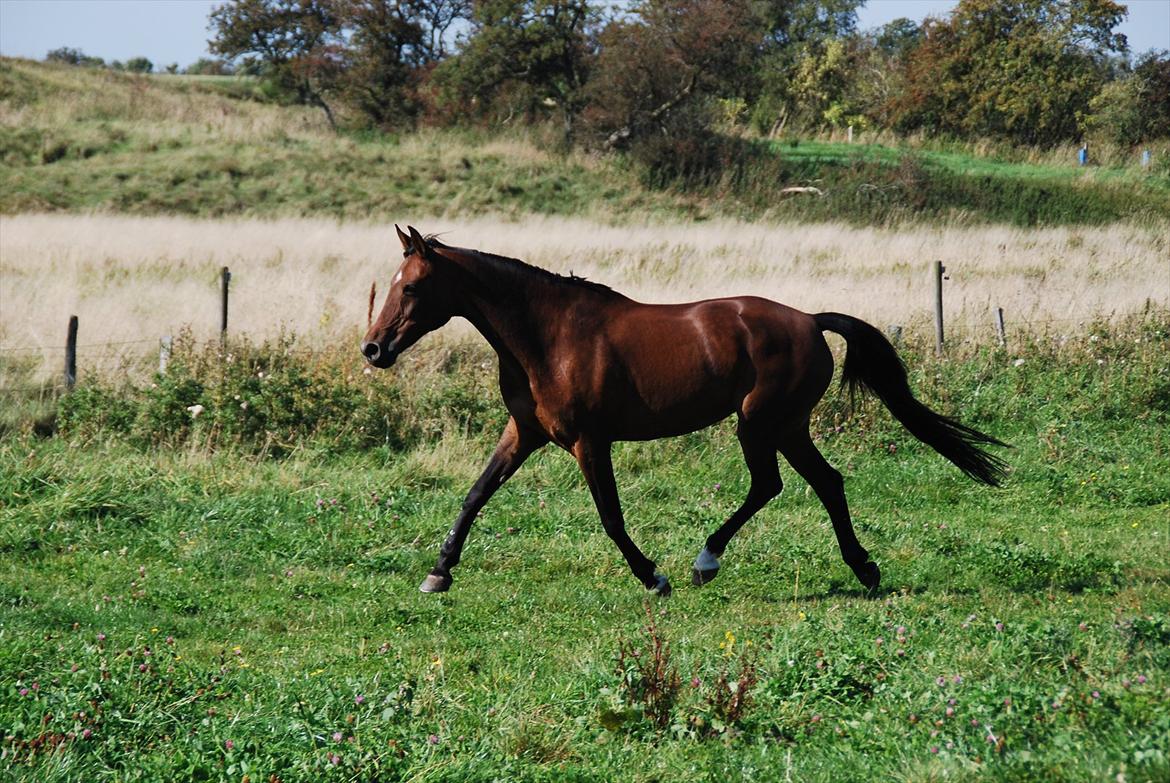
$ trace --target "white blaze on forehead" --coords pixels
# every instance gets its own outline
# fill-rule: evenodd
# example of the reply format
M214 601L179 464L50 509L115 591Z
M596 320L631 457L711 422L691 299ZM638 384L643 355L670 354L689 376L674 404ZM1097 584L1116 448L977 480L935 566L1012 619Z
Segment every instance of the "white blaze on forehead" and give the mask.
M402 278L403 274L401 270L399 270L394 277L391 284L393 285L399 282Z

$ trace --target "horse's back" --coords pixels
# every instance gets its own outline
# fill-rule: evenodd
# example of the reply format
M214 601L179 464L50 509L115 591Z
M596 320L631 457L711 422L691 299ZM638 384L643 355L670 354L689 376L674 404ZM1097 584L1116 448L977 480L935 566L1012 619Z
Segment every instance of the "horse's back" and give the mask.
M621 439L641 439L692 431L735 413L749 417L792 401L811 405L822 395L832 371L831 355L811 315L764 298L746 296L668 305L648 305L631 302L606 314L604 332L593 352L592 393L606 404L608 418L619 422L614 435Z

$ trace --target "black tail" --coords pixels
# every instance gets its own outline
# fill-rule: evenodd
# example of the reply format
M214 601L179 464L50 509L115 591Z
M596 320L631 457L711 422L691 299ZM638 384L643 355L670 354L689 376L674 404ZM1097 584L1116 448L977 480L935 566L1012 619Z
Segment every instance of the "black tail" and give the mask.
M821 313L814 316L818 328L840 334L847 341L847 353L842 372L842 384L849 386L852 394L859 389L873 392L916 438L932 447L971 478L998 487L1007 467L1003 460L978 448L977 444L1006 445L999 440L933 411L914 398L908 384L905 367L894 348L881 332L871 325L851 316L835 313Z

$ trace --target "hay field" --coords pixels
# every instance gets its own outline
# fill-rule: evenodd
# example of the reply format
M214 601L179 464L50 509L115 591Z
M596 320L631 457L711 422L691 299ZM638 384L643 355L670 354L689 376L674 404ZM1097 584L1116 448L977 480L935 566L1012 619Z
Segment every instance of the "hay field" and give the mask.
M766 296L808 311L832 309L854 314L883 326L899 323L909 329L928 329L932 316L931 261L943 260L950 278L945 284L948 331L956 338L990 339L993 308L1004 307L1009 329L1075 333L1093 319L1119 317L1151 305L1170 306L1170 235L1164 230L1133 227L1022 229L1003 227L881 229L833 225L770 225L725 221L614 227L584 220L533 216L513 222L490 218L444 219L402 217L425 232L441 232L445 242L511 255L556 271L587 276L643 301L666 302L748 293ZM80 316L82 344L127 343L132 350L153 351L150 342L189 326L197 337L213 338L218 328L219 267L233 270L230 331L260 338L291 329L309 344L321 346L364 327L368 289L373 278L383 290L401 254L392 225L335 222L321 219L226 220L98 215L21 215L0 217L0 349L43 350L55 368L69 314ZM461 321L447 335L470 331Z

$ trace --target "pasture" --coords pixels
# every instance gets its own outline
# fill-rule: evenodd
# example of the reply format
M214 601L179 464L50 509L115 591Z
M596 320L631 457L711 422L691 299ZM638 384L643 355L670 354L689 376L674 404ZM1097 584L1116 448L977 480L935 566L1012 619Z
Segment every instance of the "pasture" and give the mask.
M179 340L168 376L151 378L136 363L98 369L59 407L60 434L48 441L10 432L0 444L0 527L4 532L0 765L15 779L544 780L783 779L1160 780L1170 768L1170 529L1166 307L1135 281L1157 271L1158 236L1134 232L1123 241L1140 268L1127 279L1125 258L1097 270L1116 241L1092 230L848 234L844 228L705 227L670 241L666 229L620 230L557 222L558 249L548 223L469 225L475 243L613 283L645 298L712 294L706 268L734 254L723 242L747 242L749 264L776 247L776 268L733 272L731 279L778 298L789 284L813 303L921 326L930 311L890 304L922 288L896 260L929 246L1025 265L1087 247L1085 261L1064 268L1080 285L1021 304L1037 324L1012 330L1006 350L979 330L992 289L969 294L949 356L939 361L914 327L901 346L923 400L1011 443L1009 481L1001 491L978 487L910 437L873 402L852 415L833 391L814 422L819 446L844 474L859 537L884 569L881 594L866 598L839 557L822 505L785 465L785 490L732 543L717 581L689 588L685 577L701 541L740 502L748 483L730 423L672 441L618 446L614 461L631 534L677 583L671 599L647 601L604 532L573 460L546 448L490 502L473 529L451 594L419 595L416 587L504 421L489 350L461 332L433 335L388 373L365 374L355 348L370 274L388 276L386 229L310 222L217 224L209 255L181 262L207 224L103 217L21 217L4 219L6 278L24 235L58 238L45 283L98 303L83 323L113 338L119 325L149 334L168 325L168 309L200 297L192 322L214 307L214 271L223 261L237 270L238 329L227 357L194 333ZM1142 316L1092 317L1104 289L1147 311ZM873 245L886 262L830 271L859 241ZM279 300L305 338L295 341L264 317ZM107 263L88 266L70 236L88 236ZM6 306L5 328L36 321Z
M0 60L0 778L16 780L434 781L897 780L1161 781L1170 777L1170 296L1165 174L1120 167L1072 173L1054 157L1019 165L955 152L779 142L759 168L702 185L643 188L646 173L579 153L555 155L539 137L447 130L392 137L330 134L316 112L246 100L249 83L136 76ZM685 578L704 539L740 502L749 484L731 422L673 440L618 446L613 459L630 534L676 585L667 601L647 597L606 535L573 459L548 447L530 459L476 520L450 593L424 596L416 589L505 421L491 350L462 323L428 337L387 373L367 370L357 350L372 278L384 292L400 253L393 220L469 245L603 282L646 302L754 293L812 311L834 309L904 330L899 346L921 400L1013 445L1003 489L979 487L910 436L874 401L855 410L833 389L813 418L817 445L843 473L858 535L883 570L882 591L866 597L841 559L822 505L783 463L784 490L731 543L716 581L696 589ZM938 358L929 340L934 260L946 264L947 354ZM57 394L68 315L80 316L79 386ZM218 344L218 273L233 270L228 341ZM778 186L823 181L825 199L777 201ZM161 336L176 338L166 374L156 374ZM1007 346L996 344L991 312L1006 309Z

